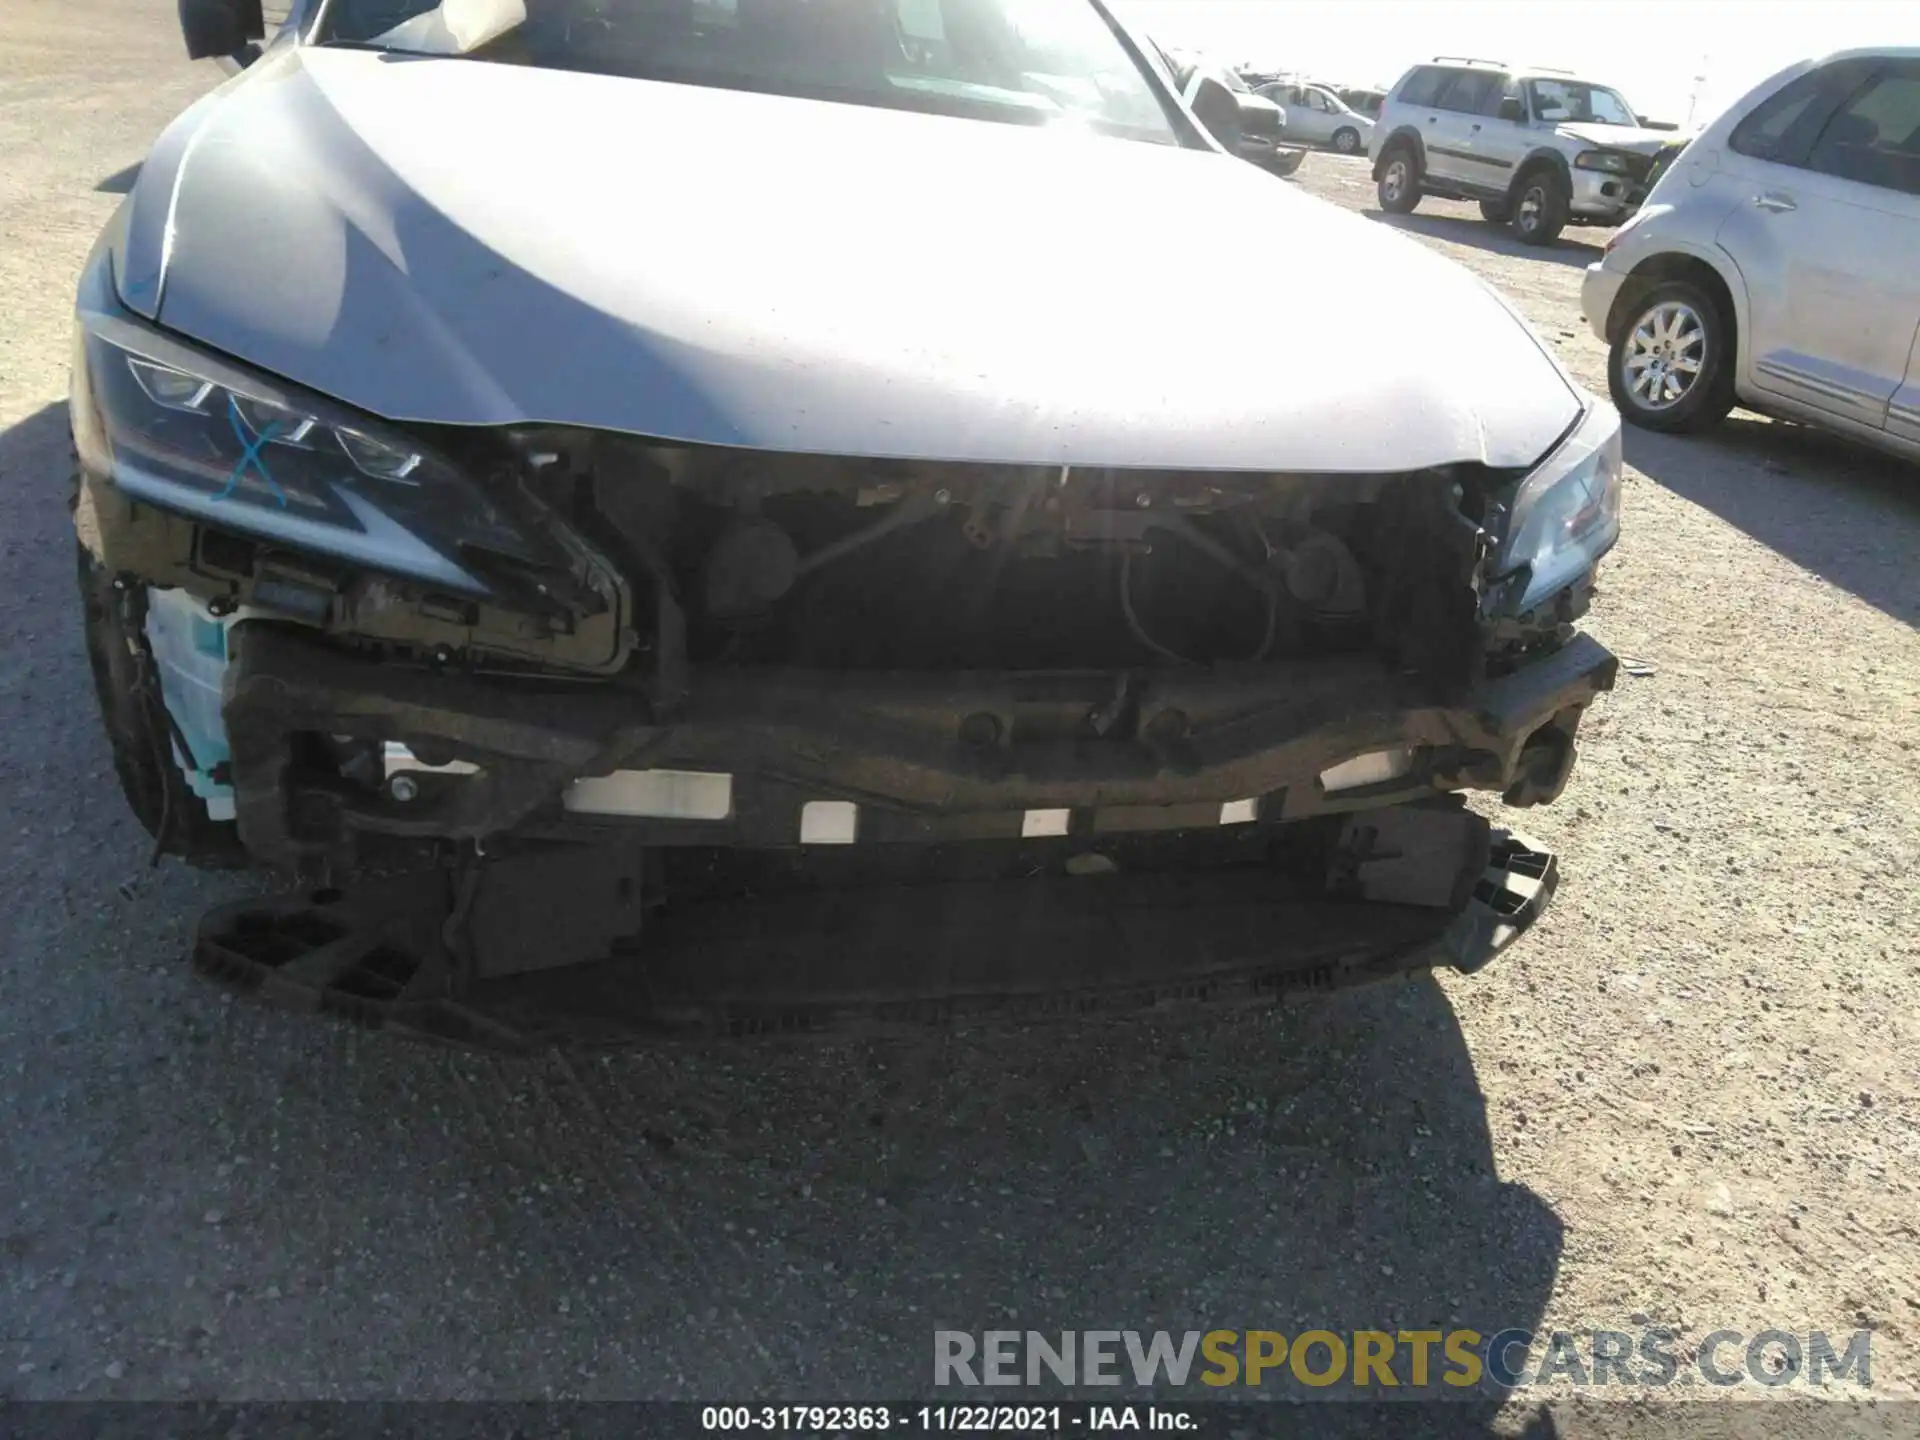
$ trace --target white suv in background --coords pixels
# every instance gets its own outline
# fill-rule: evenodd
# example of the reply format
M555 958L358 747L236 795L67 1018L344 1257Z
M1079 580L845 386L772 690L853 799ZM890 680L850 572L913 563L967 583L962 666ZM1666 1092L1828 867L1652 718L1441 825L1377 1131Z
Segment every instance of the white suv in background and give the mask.
M1635 220L1611 237L1604 258L1587 270L1582 308L1595 333L1610 344L1609 387L1627 419L1653 430L1692 431L1717 423L1737 401L1759 411L1824 424L1890 451L1920 458L1920 48L1851 51L1796 64L1762 84L1704 131L1657 185Z
M1680 148L1674 133L1645 127L1618 91L1557 71L1512 69L1498 62L1440 57L1433 63L1415 66L1396 83L1381 110L1369 147L1381 208L1392 213L1407 214L1426 196L1479 201L1483 216L1494 223L1509 223L1523 243L1551 244L1568 224L1614 225L1629 217L1640 203L1663 154Z

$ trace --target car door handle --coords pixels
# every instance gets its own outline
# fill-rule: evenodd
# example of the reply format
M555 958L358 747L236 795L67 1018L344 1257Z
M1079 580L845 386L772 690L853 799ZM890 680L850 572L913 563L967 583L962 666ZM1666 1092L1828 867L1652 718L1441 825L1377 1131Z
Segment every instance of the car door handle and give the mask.
M1477 132L1481 130L1481 124L1476 123L1471 126L1471 132Z
M1754 196L1752 202L1755 207L1774 213L1787 212L1797 210L1797 203L1790 196L1776 192L1764 192Z

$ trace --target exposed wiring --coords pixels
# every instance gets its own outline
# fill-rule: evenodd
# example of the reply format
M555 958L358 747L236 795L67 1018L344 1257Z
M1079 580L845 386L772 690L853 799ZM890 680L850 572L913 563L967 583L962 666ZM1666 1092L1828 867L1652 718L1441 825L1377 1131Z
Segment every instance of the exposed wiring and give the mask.
M148 722L140 727L147 738L155 782L159 788L160 811L154 829L154 842L147 867L156 869L172 837L175 822L170 768L177 763L169 751L174 723L154 680L153 663L140 642L130 641L129 646L133 653L135 673L130 692Z
M947 506L933 497L913 496L897 503L886 516L862 529L848 533L799 558L795 568L795 581L901 529L922 523L942 514Z
M1281 553L1273 544L1267 534L1257 509L1249 507L1242 511L1255 536L1262 548L1264 561L1269 565Z
M1260 645L1246 663L1258 663L1265 659L1273 643L1277 631L1279 600L1277 589L1270 584L1265 589L1267 604L1265 627Z
M1154 640L1147 631L1136 610L1132 595L1131 572L1132 551L1123 551L1120 579L1120 596L1123 613L1134 638L1155 654L1180 665L1199 665L1204 663L1182 655ZM1260 586L1266 600L1265 625L1260 645L1244 663L1258 663L1266 658L1276 635L1278 619L1278 593L1270 583Z
M125 642L132 658L133 676L128 690L137 707L144 711L147 723L140 727L147 738L155 782L158 786L160 811L154 829L154 842L147 865L156 869L183 817L176 811L174 775L181 766L193 772L204 769L177 719L168 706L152 649L139 634L144 625L145 608L129 590L122 598L121 618L128 631Z
M1120 596L1123 612L1133 636L1150 651L1177 664L1192 665L1199 664L1156 642L1146 631L1135 610L1131 590L1131 570L1132 552L1123 551L1120 581Z

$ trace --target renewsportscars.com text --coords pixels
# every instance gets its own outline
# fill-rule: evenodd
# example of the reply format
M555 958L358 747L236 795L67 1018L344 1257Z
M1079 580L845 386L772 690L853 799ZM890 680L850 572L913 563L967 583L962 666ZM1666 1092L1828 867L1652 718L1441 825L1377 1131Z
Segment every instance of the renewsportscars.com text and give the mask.
M1689 1347L1671 1327L1535 1333L1518 1327L1485 1334L1471 1329L1307 1331L1292 1335L1267 1330L1157 1331L936 1331L933 1378L937 1386L1169 1386L1244 1387L1296 1385L1386 1391L1541 1386L1823 1386L1844 1380L1864 1389L1871 1386L1871 1331L1857 1330L1832 1341L1825 1331L1714 1331Z

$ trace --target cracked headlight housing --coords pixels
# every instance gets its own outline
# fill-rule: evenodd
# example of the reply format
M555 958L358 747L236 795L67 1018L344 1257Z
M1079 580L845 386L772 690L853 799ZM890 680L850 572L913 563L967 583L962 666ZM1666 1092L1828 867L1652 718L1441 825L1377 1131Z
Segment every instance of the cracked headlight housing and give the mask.
M548 546L522 532L491 498L446 459L397 428L203 351L129 317L82 308L74 435L84 461L128 496L224 529L473 595L494 594L499 575L543 568L556 560Z
M1631 174L1635 168L1634 159L1620 152L1601 150L1581 151L1576 157L1574 163L1577 168L1621 175Z
M1619 416L1610 404L1594 400L1573 430L1520 485L1514 499L1497 568L1499 575L1516 577L1520 597L1510 608L1521 613L1530 609L1590 571L1619 538L1623 459Z

